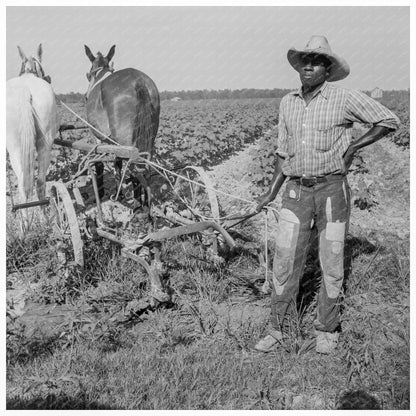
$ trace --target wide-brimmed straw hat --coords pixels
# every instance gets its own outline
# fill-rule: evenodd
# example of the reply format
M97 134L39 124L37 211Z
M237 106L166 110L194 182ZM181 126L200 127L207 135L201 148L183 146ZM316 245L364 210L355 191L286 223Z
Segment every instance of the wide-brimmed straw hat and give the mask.
M350 72L349 64L342 58L332 52L327 39L323 36L313 35L303 50L297 50L293 47L288 50L287 57L293 68L299 72L301 67L301 58L307 55L313 54L314 55L321 55L328 59L331 63L329 70L330 75L326 81L337 81L346 78Z

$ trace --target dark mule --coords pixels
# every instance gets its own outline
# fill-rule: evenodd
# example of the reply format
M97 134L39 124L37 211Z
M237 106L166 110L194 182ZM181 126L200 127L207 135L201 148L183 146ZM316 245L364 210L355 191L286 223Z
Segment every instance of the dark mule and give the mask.
M129 68L114 72L110 62L114 55L115 45L112 46L106 57L99 52L94 56L88 46L84 45L86 54L93 65L87 75L89 82L86 105L87 117L88 122L105 135L122 145L137 147L140 152L147 152L149 158L152 158L155 138L158 132L160 109L160 99L158 90L154 82L145 74L137 69ZM145 199L146 203L149 207L151 202L150 185L150 171L148 168L144 180L141 176L142 185L146 187ZM103 165L96 166L99 187L102 187ZM121 175L122 160L118 159L116 163L117 177ZM103 136L92 130L97 138L104 140ZM136 187L140 185L135 178L131 178Z

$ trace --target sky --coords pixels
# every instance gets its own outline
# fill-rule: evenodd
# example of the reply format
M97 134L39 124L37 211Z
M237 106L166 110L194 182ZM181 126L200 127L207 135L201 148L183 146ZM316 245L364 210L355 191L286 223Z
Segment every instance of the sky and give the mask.
M39 42L43 47L43 65L45 72L51 76L54 89L57 93L85 92L87 88L86 74L91 66L84 50L84 44L88 45L94 54L100 50L104 55L115 44L114 66L116 70L128 67L140 69L154 80L160 91L171 91L205 89L280 88L297 88L300 84L298 75L288 62L286 56L289 48L303 49L312 35L326 35L333 52L342 57L350 64L351 72L349 77L335 84L348 88L368 90L378 87L388 90L410 88L410 10L408 6L369 7L347 6L324 7L242 6L219 7L207 6L188 7L172 6L146 7L142 6L130 7L125 6L101 7L68 6L46 7L41 6L25 7L7 6L6 11L6 79L17 76L20 66L17 44L28 55L35 55Z

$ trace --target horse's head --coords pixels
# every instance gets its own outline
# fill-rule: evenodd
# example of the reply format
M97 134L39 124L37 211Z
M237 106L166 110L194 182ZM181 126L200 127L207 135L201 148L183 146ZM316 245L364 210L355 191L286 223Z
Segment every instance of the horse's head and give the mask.
M40 44L37 51L37 57L31 57L27 58L20 46L17 46L22 62L20 71L19 76L25 73L31 73L40 78L51 84L51 80L50 76L46 75L41 65L42 55L42 45Z
M84 45L86 54L92 64L90 71L86 75L89 82L88 90L87 93L87 97L90 90L91 90L100 74L109 71L113 71L113 66L110 62L114 55L115 49L115 45L112 46L106 56L104 56L99 51L95 57L88 46Z

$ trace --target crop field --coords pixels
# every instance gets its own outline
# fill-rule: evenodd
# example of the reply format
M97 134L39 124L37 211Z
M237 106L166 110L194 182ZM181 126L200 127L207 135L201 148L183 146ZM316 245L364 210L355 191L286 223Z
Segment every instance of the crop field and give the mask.
M30 231L23 237L18 232L19 215L10 212L11 197L17 195L13 174L8 186L7 237L7 409L161 409L222 409L272 410L364 408L397 410L410 408L410 306L409 224L410 208L409 103L396 103L394 108L403 123L399 131L362 150L356 158L349 174L352 191L352 214L346 250L346 276L343 293L342 331L338 351L326 357L315 352L313 326L320 275L319 265L315 262L316 246L311 245L295 313L290 319L288 338L281 349L269 354L256 353L252 347L267 330L271 295L262 292L265 270L257 255L267 244L269 261L273 253L276 222L272 215L262 213L237 227L238 252L213 258L197 237L183 237L162 242L164 281L171 295L170 303L155 306L147 302L149 287L146 274L132 261L121 257L118 248L103 240L86 240L84 244L85 268L63 267L58 258L57 243L50 225L37 214ZM205 168L219 194L221 212L226 215L247 211L251 205L224 195L231 194L252 202L266 189L272 174L274 140L278 118L279 99L242 99L236 100L162 101L160 125L156 142L155 161L172 170L191 164ZM56 146L47 179L68 181L76 171L84 154ZM60 105L60 124L83 125L77 118ZM64 138L88 140L89 134L85 129L61 133ZM81 116L86 117L83 103L67 104ZM364 129L356 126L357 136Z

